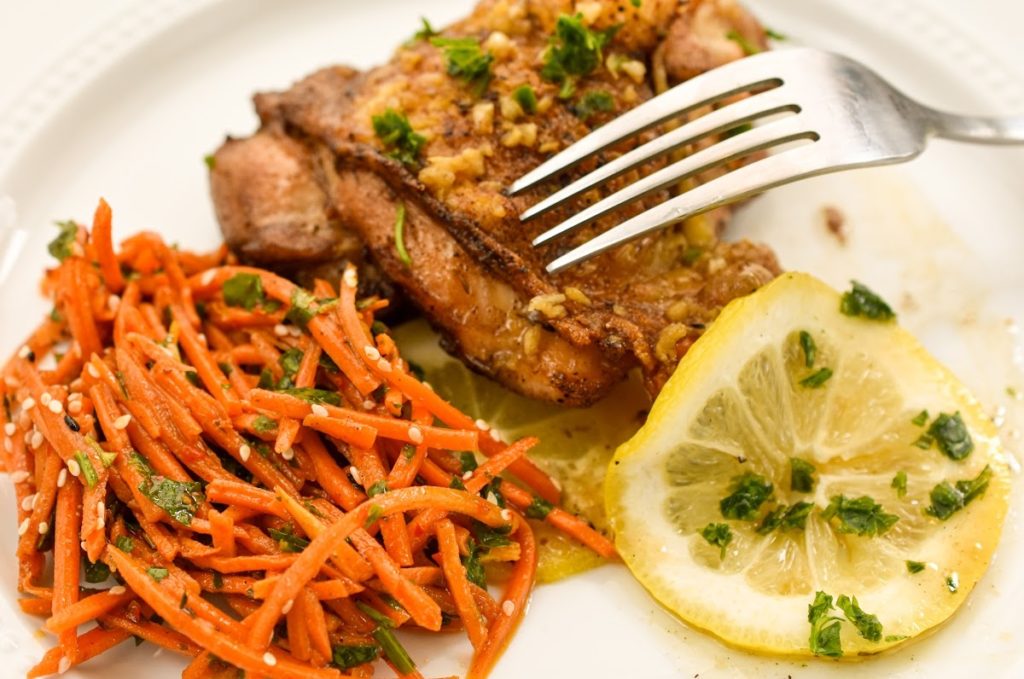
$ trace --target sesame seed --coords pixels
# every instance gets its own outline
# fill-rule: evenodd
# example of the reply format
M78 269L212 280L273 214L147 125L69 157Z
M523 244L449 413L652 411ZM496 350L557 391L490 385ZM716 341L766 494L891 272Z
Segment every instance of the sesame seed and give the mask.
M75 380L71 382L70 387L73 391L77 392L81 392L84 386L82 379L80 377L75 379Z
M205 334L203 333L199 333L197 337L199 341L203 344L207 344L207 338Z
M329 414L326 407L321 404L313 404L311 407L311 413L319 417L327 417Z
M77 415L82 411L83 407L80 399L76 400L70 401L68 405L68 412L73 415Z
M11 481L14 483L23 483L28 480L30 476L29 471L20 470L14 472L10 474Z
M8 437L14 436L17 430L16 426L13 422L9 422L4 425L4 429L5 433Z
M203 287L208 286L213 282L217 272L213 269L208 269L210 270L205 271L201 277L200 282Z
M19 386L18 380L12 375L8 375L4 377L4 383L9 387L13 389Z
M288 600L282 608L282 614L287 615L292 609L294 604L294 600Z
M72 459L67 461L67 468L70 474L75 477L78 477L81 472L81 469L79 464L76 460Z
M118 430L123 430L127 428L132 419L132 414L124 414L116 419L113 424L114 428Z
M33 450L37 449L42 446L44 441L44 437L42 433L38 430L34 430L31 435L30 446Z
M121 298L115 294L111 294L108 298L108 307L113 311L117 311L119 307L121 302Z
M422 383L424 387L431 391L434 391L434 389L430 383L425 381Z
M23 345L18 352L18 358L24 359L28 357L32 352L29 346Z
M13 452L13 445L10 438L5 438L3 446L5 451L9 453Z
M64 411L64 406L62 402L57 399L52 399L49 404L48 407L51 412L55 414L60 414Z
M101 515L97 518L96 527L99 529L103 529L105 526L105 517Z
M25 518L21 523L18 530L18 535L21 536L28 532L29 524L29 518Z
M500 515L503 520L507 522L511 520L512 516L510 509L505 508L500 511Z
M66 468L62 468L58 474L57 483L57 487L63 487L66 483L68 470Z
M343 281L346 286L354 288L357 287L358 281L357 275L355 269L350 267L346 269L343 275Z
M38 494L31 494L22 499L21 506L22 510L27 511L31 511L34 507L35 502Z
M251 447L247 444L243 444L239 449L239 455L243 462L248 460L251 454Z
M386 359L382 358L377 361L377 368L381 371L386 373L391 371L391 365Z
M45 521L43 521L38 524L38 531L40 535L46 534L49 529L49 524Z
M476 428L481 431L489 431L490 427L487 422L481 419L476 419L475 424Z
M277 664L277 660L275 656L270 652L266 652L263 656L263 662L267 665L272 667Z
M52 395L48 392L43 392L40 397L39 402L44 406L48 406L52 399Z
M97 504L97 514L100 518L104 517L105 513L105 502L100 500Z
M464 480L468 480L472 478L473 476L473 471L469 470L471 471L467 471L462 474L462 479Z
M295 452L291 447L281 453L281 457L287 461L293 460L295 456Z
M292 337L299 338L302 334L302 329L296 326L290 326L289 329L289 333Z
M100 378L100 372L93 363L89 363L87 367L87 372L92 378L96 379Z
M500 435L497 430L493 429L490 430L490 438L496 442L501 442L501 439Z
M361 486L362 485L358 469L354 466L351 466L349 469L350 474L355 482L356 483Z
M280 337L284 337L288 335L288 329L285 325L281 324L276 324L274 327L274 332L276 336Z
M64 674L70 669L71 665L71 661L68 657L62 656L58 663L58 674Z
M411 442L418 444L423 442L424 439L422 431L419 427L415 426L411 426L408 431L408 435Z
M83 398L83 394L79 391L73 391L69 394L68 399L69 402L77 400L81 400Z
M22 409L26 411L31 409L35 407L36 401L31 397L27 397L22 403Z
M369 359L375 361L379 360L381 358L381 354L379 350L375 347L367 344L364 348L364 352Z
M513 601L509 600L505 600L502 604L501 608L503 613L508 616L512 616L515 611L515 605Z
M363 405L364 409L369 410L373 410L376 406L376 402L372 400L368 399L363 401Z
M127 591L125 587L120 585L115 585L108 590L108 594L115 596L124 594Z

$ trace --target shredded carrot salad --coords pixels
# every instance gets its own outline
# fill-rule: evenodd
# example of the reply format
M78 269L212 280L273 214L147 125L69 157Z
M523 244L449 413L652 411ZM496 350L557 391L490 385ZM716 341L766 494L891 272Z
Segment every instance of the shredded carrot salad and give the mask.
M349 267L336 285L320 279L310 291L265 270L236 265L225 248L199 255L169 246L153 233L139 233L113 248L110 207L101 200L91 230L65 222L49 251L61 261L42 282L55 308L2 369L3 464L15 485L18 505L19 602L24 613L46 617L45 628L59 641L29 673L30 678L62 672L134 637L190 657L184 678L235 676L237 670L272 679L370 677L379 658L400 677L422 676L394 632L400 628L466 634L474 650L467 677L485 677L492 668L524 615L535 577L536 547L528 519L545 520L608 559L614 557L613 544L579 518L559 508L558 486L526 457L536 438L505 444L497 433L448 404L415 374L375 316L387 301L358 297L356 271ZM488 590L485 563L507 562L497 599Z

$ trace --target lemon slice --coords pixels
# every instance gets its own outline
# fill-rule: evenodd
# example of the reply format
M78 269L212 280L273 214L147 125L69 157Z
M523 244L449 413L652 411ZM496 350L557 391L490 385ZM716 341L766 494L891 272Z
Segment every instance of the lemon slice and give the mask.
M654 597L683 620L737 646L761 652L812 655L808 606L818 591L852 597L883 626L877 640L867 639L836 609L842 650L846 656L876 653L932 629L954 613L983 574L997 543L1008 504L1009 474L992 426L965 388L897 324L840 314L841 296L809 275L787 274L751 296L731 303L687 354L654 405L646 425L616 452L606 480L606 504L617 546L628 567ZM945 521L928 514L934 487L945 482L970 500L958 512L941 502L935 507ZM942 445L956 457L973 447L959 462L940 451ZM940 500L958 496L940 492ZM960 435L965 427L971 446Z
M498 384L471 371L440 348L436 336L423 321L416 321L399 326L393 333L403 356L422 367L427 380L438 393L471 416L483 419L508 442L524 436L537 436L541 443L530 452L530 458L562 485L564 508L584 517L599 530L607 529L603 495L604 473L616 449L640 428L650 402L639 378L635 376L614 389L607 398L590 408L574 409L528 399L508 391ZM605 562L593 552L543 522L532 522L538 545L538 582L552 582L600 565Z

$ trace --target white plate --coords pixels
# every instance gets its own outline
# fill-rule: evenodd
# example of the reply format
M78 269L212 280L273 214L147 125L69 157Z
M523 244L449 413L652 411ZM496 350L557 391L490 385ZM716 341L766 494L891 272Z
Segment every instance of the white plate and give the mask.
M116 235L152 228L190 247L214 246L219 238L207 194L203 156L217 146L225 132L247 134L256 123L248 98L254 91L282 87L318 66L341 61L364 67L380 62L413 30L420 13L440 25L466 11L471 2L319 0L288 4L266 0L144 2L73 51L0 127L0 193L15 200L16 215L0 197L0 353L8 354L47 307L35 294L53 219L87 218L100 194L114 205ZM1011 402L1005 387L1024 388L1020 350L1008 322L1024 320L1024 271L1021 267L1024 151L973 148L937 143L922 159L904 168L831 177L777 191L756 201L742 215L734 231L775 245L785 267L811 271L840 287L852 276L864 280L898 304L902 319L994 409L1006 408L1004 434L1011 447L1019 446L1020 403ZM842 676L871 677L1024 676L1024 640L1018 608L1024 597L1024 534L1019 486L993 567L952 623L904 651L861 664L798 663L755 657L727 648L662 612L620 566L610 566L536 591L527 620L493 676L497 677L731 677ZM930 103L975 112L1004 113L1024 110L1023 76L1007 72L955 29L928 13L924 0L759 0L750 2L772 26L799 41L844 51L873 65L899 85ZM35 620L22 615L15 604L14 525L7 519L0 532L0 676L22 676L49 644ZM80 676L128 677L142 666L153 679L178 675L183 661L129 644L78 671ZM468 644L436 645L413 639L410 648L428 676L459 672L468 662ZM849 243L844 247L826 233L820 212L825 204L838 207L846 215ZM1 483L0 506L13 516L13 495L7 483Z

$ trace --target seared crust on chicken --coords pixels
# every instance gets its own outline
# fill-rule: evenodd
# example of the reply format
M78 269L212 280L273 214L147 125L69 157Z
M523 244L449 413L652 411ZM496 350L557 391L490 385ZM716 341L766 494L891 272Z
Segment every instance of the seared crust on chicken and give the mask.
M638 9L628 2L565 2L558 0L485 0L464 20L443 31L445 37L473 37L493 56L492 77L484 92L447 72L444 51L424 39L401 47L390 63L363 73L337 66L314 73L287 91L255 97L263 128L248 140L229 140L217 153L211 182L218 217L229 243L244 259L292 267L342 260L376 266L408 296L445 338L445 347L479 371L528 396L574 405L596 402L635 365L641 367L654 394L686 350L727 301L755 290L780 272L769 249L744 242L729 244L716 239L729 214L723 209L617 249L557 275L546 274L543 266L558 254L667 197L657 194L540 249L531 248L531 239L571 214L566 207L522 225L517 214L551 190L549 186L512 199L505 192L510 182L605 121L652 96L654 91L744 54L741 45L725 36L735 30L751 44L764 46L763 29L730 0L645 0ZM603 52L604 61L592 73L575 81L572 95L540 74L558 16L578 12L593 31L620 26ZM389 109L400 112L426 141L417 163L404 163L387 156L372 120ZM395 248L395 218L400 202L407 212L403 236L412 262L403 262ZM536 93L536 113L526 112L511 94L525 84ZM613 110L587 112L585 102L594 93L610 94ZM583 198L589 203L637 178L631 173Z

